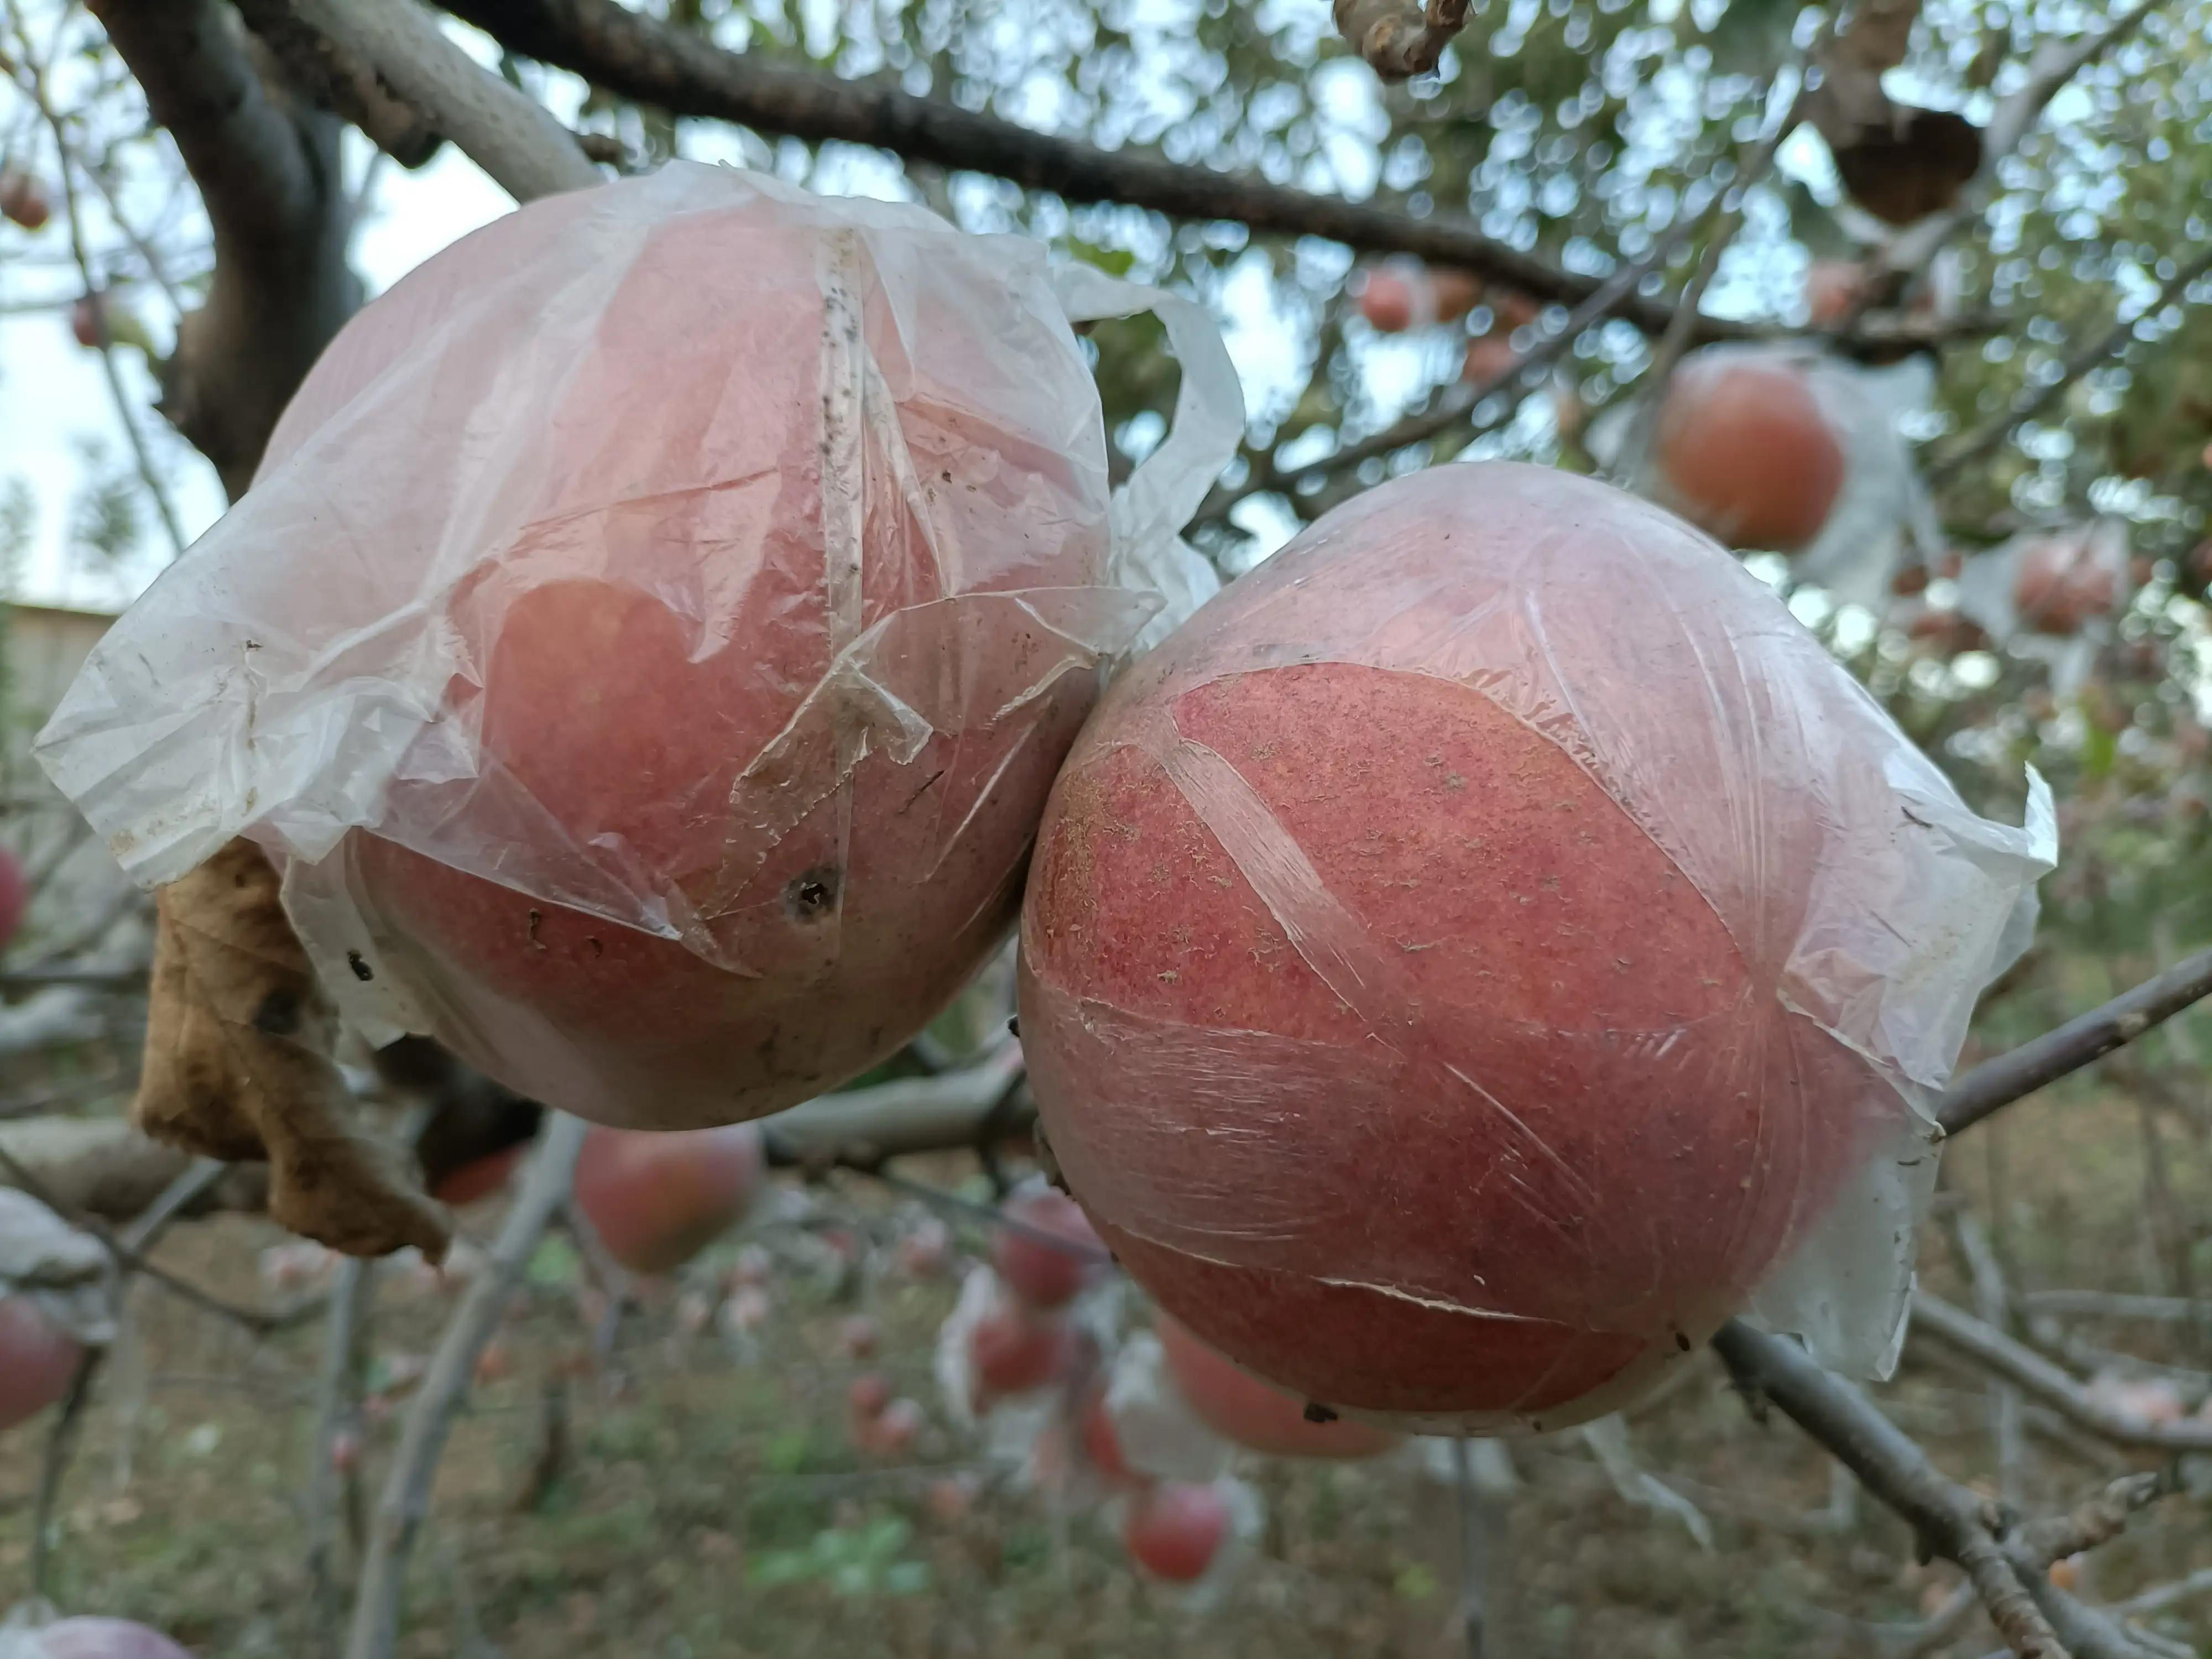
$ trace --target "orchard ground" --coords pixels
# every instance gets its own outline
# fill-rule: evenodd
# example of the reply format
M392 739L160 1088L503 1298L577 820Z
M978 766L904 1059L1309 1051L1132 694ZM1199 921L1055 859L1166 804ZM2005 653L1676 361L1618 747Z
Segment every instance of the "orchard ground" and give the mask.
M975 1439L947 1423L930 1370L934 1334L983 1235L960 1223L954 1272L933 1279L824 1271L817 1231L757 1218L624 1322L611 1371L569 1382L568 1455L533 1508L518 1508L541 1464L545 1381L589 1350L571 1256L549 1246L501 1342L506 1361L459 1423L413 1573L403 1656L735 1659L739 1656L1425 1656L1465 1652L1452 1628L1459 1574L1453 1490L1411 1457L1354 1465L1253 1463L1269 1515L1264 1538L1216 1607L1197 1613L1133 1576L1111 1527L1094 1513L1057 1520L1037 1497L993 1481ZM1835 1526L1830 1457L1785 1422L1753 1424L1715 1360L1630 1420L1639 1461L1704 1510L1714 1547L1702 1549L1678 1520L1624 1502L1578 1435L1514 1446L1520 1482L1493 1536L1493 1654L1748 1659L1892 1652L1872 1620L1909 1625L1948 1597L1956 1570L1917 1565L1904 1525L1870 1501ZM164 1626L205 1659L309 1654L301 1505L320 1323L311 1317L260 1344L140 1281L132 1296L142 1352L112 1358L64 1505L57 1598L72 1609L127 1614ZM2021 1104L1956 1151L1947 1175L1997 1223L2018 1283L2031 1288L2147 1289L2142 1135L2132 1097L2085 1079ZM1987 1386L1914 1356L1882 1403L1944 1463L1994 1493ZM2081 1592L2102 1601L2212 1565L2201 1505L2186 1499L2156 1507L2095 1556ZM286 1237L264 1222L230 1217L178 1228L160 1251L161 1264L239 1302L258 1303L258 1252ZM742 1352L711 1323L686 1338L680 1291L719 1279L746 1241L775 1251L774 1310ZM847 1382L865 1367L927 1403L931 1420L909 1458L874 1461L854 1450L842 1422ZM0 1439L0 1586L21 1585L44 1419ZM448 1301L385 1275L371 1343L382 1370L428 1350ZM818 1228L849 1227L887 1249L914 1206L856 1177L813 1188ZM2027 1499L2042 1509L2087 1495L2116 1467L2038 1437ZM2083 1328L2083 1339L2203 1369L2179 1329ZM2212 1188L2212 1147L2168 1133L2166 1180L2185 1203ZM1940 1224L1924 1237L1922 1269L1932 1289L1971 1302ZM882 1353L865 1364L840 1355L840 1323L863 1307L883 1325ZM912 1163L906 1173L948 1188L973 1178L973 1163L950 1157ZM372 1504L397 1416L368 1431L364 1496ZM2200 1642L2212 1636L2212 1602L2201 1600L2161 1627ZM1994 1642L1978 1613L1939 1654L1981 1656ZM949 1514L945 1481L978 1482L965 1514ZM466 1212L469 1234L489 1235L497 1200Z

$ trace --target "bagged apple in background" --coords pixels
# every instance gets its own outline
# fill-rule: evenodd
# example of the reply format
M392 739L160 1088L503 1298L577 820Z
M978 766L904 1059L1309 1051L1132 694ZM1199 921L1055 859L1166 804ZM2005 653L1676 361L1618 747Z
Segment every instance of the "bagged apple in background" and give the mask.
M1876 368L1847 362L1803 346L1726 344L1692 352L1678 365L1654 423L1650 449L1627 484L1731 545L1786 554L1795 579L1820 586L1840 602L1885 610L1893 575L1911 558L1933 558L1941 540L1932 507L1899 424L1905 414L1927 405L1934 390L1933 368L1920 356ZM1590 450L1607 467L1622 466L1638 404L1619 404L1592 425Z
M1958 611L2014 653L2040 661L2050 670L2054 692L2065 696L2078 690L2093 671L2099 648L2111 637L2112 620L2125 609L2131 593L2130 528L2124 519L2100 517L2087 521L2031 530L1966 560L1957 579Z
M437 255L348 325L287 410L252 490L110 630L39 742L41 760L139 882L168 882L245 834L280 861L287 911L343 1015L374 1042L426 1032L514 1091L612 1126L689 1128L763 1115L834 1087L894 1051L951 997L1012 922L1022 864L1050 781L1108 667L1218 586L1177 534L1242 437L1242 397L1219 337L1197 306L1076 266L1054 271L1033 241L963 234L914 206L819 198L767 177L677 162L653 174L532 204ZM1110 500L1100 402L1069 319L1157 313L1183 369L1173 428Z
M1947 1079L1981 988L2025 946L2055 848L2048 791L2033 780L2027 830L1984 821L1759 581L1680 520L1611 487L1541 467L1447 465L1380 486L1337 510L1207 605L1116 683L1066 763L1039 835L1022 929L1021 1033L1045 1134L1066 1181L1125 1270L1197 1338L1306 1401L1398 1426L1463 1431L1562 1428L1629 1403L1741 1310L1805 1337L1827 1362L1866 1375L1892 1364L1938 1147L1926 1103Z

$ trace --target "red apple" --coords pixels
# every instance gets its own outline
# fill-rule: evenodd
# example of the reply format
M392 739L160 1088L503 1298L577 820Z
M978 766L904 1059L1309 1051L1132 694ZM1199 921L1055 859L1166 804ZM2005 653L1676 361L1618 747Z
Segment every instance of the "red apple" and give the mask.
M1341 1419L1317 1423L1307 1419L1304 1402L1249 1373L1200 1340L1172 1317L1162 1312L1153 1320L1168 1371L1184 1401L1197 1417L1224 1437L1246 1448L1268 1455L1333 1459L1356 1459L1376 1455L1398 1444L1398 1437L1371 1425Z
M1081 1442L1087 1462L1103 1480L1115 1484L1127 1483L1135 1478L1123 1454L1116 1426L1108 1406L1106 1393L1102 1389L1093 1395L1085 1408L1081 1425Z
M354 973L385 976L434 1035L514 1092L615 1127L686 1128L757 1117L817 1096L891 1054L938 1012L1006 937L1034 825L1060 760L1097 696L1100 653L1136 626L1142 601L1109 586L1104 423L1081 348L1048 298L1042 255L961 236L924 214L872 204L864 229L841 228L818 199L786 203L726 170L678 167L530 204L440 252L354 318L310 374L271 439L257 490L332 433L412 433L423 454L385 458L357 488L388 507L406 558L433 544L447 560L413 592L390 570L334 585L331 606L359 606L362 629L427 606L419 636L454 665L444 684L419 687L431 718L334 865L362 920ZM825 362L845 363L839 398L824 403ZM542 388L532 408L512 406L523 382Z
M1212 1486L1165 1481L1148 1490L1132 1503L1124 1523L1124 1542L1133 1559L1153 1576L1176 1583L1189 1583L1202 1577L1213 1562L1229 1534L1231 1519L1228 1504Z
M840 1322L836 1344L841 1354L848 1358L864 1360L872 1357L880 1346L881 1331L878 1322L866 1314L854 1314Z
M910 1455L927 1419L922 1407L914 1399L902 1397L890 1401L874 1420L864 1449L878 1456L893 1457Z
M1357 285L1356 297L1363 317L1379 331L1389 333L1402 332L1416 325L1420 318L1422 298L1419 276L1410 270L1385 265L1365 271Z
M987 1310L969 1336L969 1351L979 1407L994 1401L1038 1390L1059 1376L1072 1356L1074 1344L1071 1332L1054 1317L1036 1316L1017 1305L1005 1305Z
M459 1208L503 1190L523 1158L531 1149L531 1143L522 1142L453 1168L429 1189L432 1196L446 1205Z
M1722 351L1697 354L1677 366L1658 412L1653 452L1667 503L1729 545L1792 552L1814 538L1827 519L1845 480L1846 459L1841 441L1822 410L1804 367L1786 359Z
M0 844L0 950L10 942L21 923L31 897L27 879L21 861L12 849Z
M1817 327L1837 325L1850 315L1867 290L1867 274L1863 267L1852 260L1816 259L1810 264L1806 276L1805 295L1812 324Z
M31 174L13 167L0 171L0 216L27 230L38 230L47 222L51 214L51 204L45 185Z
M1021 937L1021 1037L1050 1152L1121 1266L1194 1335L1299 1400L1407 1426L1557 1428L1632 1401L1736 1312L1863 1171L1919 1143L1885 1066L1947 1074L1963 1032L1923 1009L1908 1025L1871 1018L1928 973L1971 975L1992 955L2013 888L1932 915L1899 895L1958 891L1968 876L1949 832L1900 835L1932 814L1974 823L1954 790L1764 586L1702 535L1626 492L1550 469L1482 463L1433 467L1362 494L1224 591L1117 682L1062 771L1038 838ZM1829 957L1844 939L1887 941L1848 967Z
M1100 1276L1107 1266L1106 1250L1079 1206L1064 1194L1041 1187L1009 1197L1001 1212L1012 1224L996 1228L992 1246L992 1265L1013 1293L1033 1308L1053 1309L1065 1304Z
M2124 547L2094 526L2071 528L2033 539L2021 548L2014 576L2014 602L2022 623L2036 632L2063 636L2076 634L2093 619L2112 613L2124 600L2127 563Z
M0 1431L19 1425L61 1399L68 1391L83 1352L79 1344L60 1329L25 1297L0 1297Z
M765 1161L757 1129L747 1123L695 1131L631 1131L594 1127L586 1136L575 1175L575 1200L615 1259L635 1273L667 1274L697 1255L742 1219L765 1179Z
M848 1413L854 1422L872 1421L880 1415L893 1396L892 1386L888 1378L879 1373L870 1372L856 1376L848 1387Z
M109 342L109 334L105 313L106 303L105 296L95 292L80 296L71 308L71 332L77 343L88 349L98 349Z
M1468 346L1463 362L1462 379L1471 386L1487 386L1511 372L1520 357L1504 333L1493 331L1475 338Z

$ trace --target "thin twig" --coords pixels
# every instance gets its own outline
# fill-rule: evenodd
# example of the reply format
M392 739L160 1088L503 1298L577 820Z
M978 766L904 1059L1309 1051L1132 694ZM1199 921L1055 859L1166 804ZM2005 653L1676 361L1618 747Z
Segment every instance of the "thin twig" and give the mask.
M1996 1328L1923 1290L1914 1299L1912 1331L1939 1340L2087 1431L2118 1445L2175 1452L2212 1452L2212 1421L2154 1422L2118 1409L2100 1401L2061 1367Z
M357 1395L364 1334L373 1304L374 1261L349 1257L339 1263L331 1291L317 1386L304 1521L310 1618L315 1650L325 1659L337 1659L342 1650L343 1610L337 1572L341 1499L358 1473L341 1467L337 1451L341 1434L357 1434Z
M1795 69L1799 86L1778 121L1762 135L1722 199L1727 203L1689 282L1685 285L1645 375L1638 404L1613 471L1622 478L1639 477L1656 434L1661 411L1671 375L1692 343L1703 297L1719 269L1724 252L1744 222L1751 193L1771 169L1780 146L1798 124L1804 104L1804 65L1817 58L1833 30L1832 19ZM1775 88L1771 84L1763 103L1771 100Z
M481 1270L453 1311L410 1407L379 1505L358 1586L345 1659L390 1659L395 1644L408 1559L428 1507L432 1481L455 1415L467 1397L479 1356L490 1340L535 1247L572 1189L575 1165L586 1127L581 1120L555 1113L549 1119L512 1206Z
M94 270L83 232L74 176L76 162L63 123L46 96L45 87L46 64L33 55L30 41L11 3L9 10L24 59L27 84L18 81L51 131L58 153L58 174L70 246L82 281L85 302L92 307L97 331L97 352L118 421L124 432L143 484L156 509L174 553L181 554L187 544L180 523L137 424L115 361L101 284Z
M44 1449L32 1523L29 1567L29 1587L33 1600L44 1600L48 1586L55 1516L59 1494L79 1438L94 1382L104 1362L106 1352L100 1346L84 1347L58 1414L49 1431Z
M135 1257L150 1251L167 1229L187 1209L221 1182L232 1167L220 1159L196 1158L119 1234L120 1249Z
M1488 1583L1483 1505L1467 1440L1456 1436L1450 1443L1460 1548L1460 1585L1455 1613L1468 1659L1484 1659L1488 1625Z
M2194 1571L2184 1578L2144 1591L2125 1601L2112 1604L2106 1609L2110 1613L2128 1618L2139 1617L2159 1612L2198 1596L2212 1595L2212 1566Z
M4 1170L13 1183L106 1246L121 1268L141 1275L165 1290L258 1335L266 1335L289 1323L286 1318L232 1304L155 1265L140 1252L129 1247L104 1218L62 1205L38 1176L3 1144L0 1144L0 1170Z
M2137 323L2171 305L2212 268L2212 247L2180 269L2142 310L2130 313L2066 358L2058 374L2020 394L2010 407L1938 455L1925 469L1926 480L1932 486L1944 482L2000 447L2020 427L2033 418L2080 379L2115 356L2130 343Z
M546 110L505 80L483 69L442 33L428 12L412 0L292 0L290 9L303 23L374 70L383 83L429 118L429 124L520 202L599 185L603 178L578 147L575 137Z
M538 1448L525 1481L515 1499L514 1507L519 1513L530 1513L540 1509L565 1471L568 1458L570 1435L567 1382L556 1368L544 1378L540 1392L540 1418Z
M2024 1501L2026 1454L2021 1394L2010 1381L2000 1376L1990 1382L1991 1431L2001 1501L2016 1505ZM2009 1298L2005 1278L1994 1250L1974 1215L1962 1209L1952 1218L1952 1229L1969 1271L1980 1316L1992 1329L2002 1331L2008 1314Z
M2094 60L2134 33L2157 7L2160 0L2148 0L2113 21L2100 32L2087 33L2070 44L2047 43L2031 64L2028 79L1998 106L1982 133L1982 157L1977 171L1950 208L1929 216L1893 239L1881 258L1884 267L1893 278L1910 276L1924 269L1953 236L1978 216L2002 160L2019 146L2057 93Z
M2078 1290L2052 1290L2027 1292L2021 1300L2030 1313L2075 1317L2159 1323L2187 1323L2197 1315L2198 1307L2185 1298Z
M1753 1397L1771 1402L1846 1465L1870 1492L1913 1527L1924 1553L1953 1561L1965 1571L2000 1632L2021 1659L2072 1659L2002 1547L1980 1499L1940 1473L1917 1443L1890 1422L1857 1388L1826 1370L1796 1343L1732 1321L1716 1335L1713 1345L1742 1388Z
M2212 994L2212 950L2197 953L2098 1007L2035 1039L1978 1065L1954 1081L1938 1103L1937 1119L1947 1134L1955 1134L2004 1106L2085 1066Z

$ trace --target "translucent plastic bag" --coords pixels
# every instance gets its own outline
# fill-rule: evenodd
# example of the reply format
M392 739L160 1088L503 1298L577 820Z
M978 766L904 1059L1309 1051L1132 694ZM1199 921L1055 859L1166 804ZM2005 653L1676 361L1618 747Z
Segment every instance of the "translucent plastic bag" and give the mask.
M41 762L142 884L171 881L244 834L283 863L286 908L343 1013L373 1042L425 1031L515 1090L602 1122L664 1128L729 1121L793 1105L879 1060L932 1017L1003 935L1044 793L1109 665L1164 611L1202 599L1212 573L1176 538L1242 434L1242 399L1225 350L1198 307L1079 268L1054 273L1035 242L962 234L917 207L817 198L766 177L680 162L652 175L538 202L455 244L372 305L334 341L278 426L252 489L109 632L39 741ZM1176 420L1165 440L1109 499L1100 404L1070 321L1142 311L1162 317L1183 368Z
M1310 1402L1413 1428L1553 1430L1617 1410L1745 1309L1860 1374L1892 1364L1938 1145L1927 1101L1947 1081L1980 989L2025 947L2056 843L2048 793L2035 781L2025 830L1984 821L1765 587L1707 538L1620 490L1540 467L1443 465L1377 488L1334 513L1206 606L1117 684L1069 757L1041 832L1022 931L1021 1038L1056 1162L1123 1267L1199 1338Z
M2082 522L2026 532L1966 561L1957 582L1959 611L2002 647L2046 665L2058 695L2070 695L2085 682L2093 670L2098 652L2112 637L2114 619L2125 610L2131 591L2130 528L2123 519L2102 517Z
M1912 555L1931 558L1941 541L1931 504L1899 424L1902 416L1926 405L1933 392L1933 369L1920 357L1872 369L1802 345L1729 343L1705 348L1683 359L1677 375L1717 374L1737 364L1781 369L1802 381L1840 452L1842 470L1833 498L1814 532L1790 553L1793 575L1829 591L1837 599L1880 611L1887 606L1892 578ZM1590 450L1608 466L1619 465L1638 405L1625 404L1610 410L1592 427ZM1656 444L1629 485L1664 506L1679 507L1656 458Z

